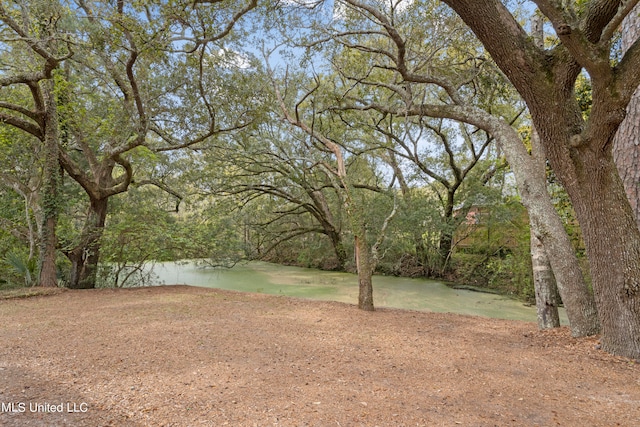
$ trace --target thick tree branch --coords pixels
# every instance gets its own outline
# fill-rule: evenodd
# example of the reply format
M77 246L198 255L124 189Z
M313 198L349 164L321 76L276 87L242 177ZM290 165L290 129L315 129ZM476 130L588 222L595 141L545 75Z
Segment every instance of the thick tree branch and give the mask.
M27 117L36 122L40 120L40 115L36 112L30 110L19 105L3 101L0 101L0 109L5 109L14 111Z
M619 29L622 24L622 22L626 17L635 7L640 1L640 0L628 0L621 3L618 9L616 14L603 29L600 41L608 43L614 38L615 32Z
M24 84L41 81L50 77L50 75L48 76L46 72L38 71L40 72L25 73L16 75L8 76L0 78L0 87L9 86L15 84Z
M615 90L622 95L623 102L628 103L631 98L640 84L640 61L640 40L638 38L626 52L620 63L614 68L615 80Z
M0 123L8 124L17 128L23 131L32 135L42 141L44 138L44 134L42 128L38 125L26 120L16 117L12 115L0 112Z
M544 52L537 48L534 41L518 23L511 13L500 0L442 0L455 11L472 30L483 44L490 52L492 57L525 99L530 100L533 94L532 86L547 88L550 84L544 79L545 74L539 72L548 65L548 58Z
M67 152L63 150L59 150L59 160L64 169L85 191L92 199L101 199L99 188L97 185L85 171L80 168Z

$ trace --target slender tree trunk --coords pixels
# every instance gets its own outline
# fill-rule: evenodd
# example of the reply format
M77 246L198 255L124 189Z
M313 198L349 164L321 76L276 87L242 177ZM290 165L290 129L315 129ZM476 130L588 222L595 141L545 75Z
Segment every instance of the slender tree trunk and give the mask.
M371 258L368 246L366 242L366 236L363 229L359 235L356 235L354 243L355 243L355 255L359 286L359 290L358 307L363 310L368 311L374 311L372 278L373 272Z
M68 287L74 289L88 289L95 288L96 283L100 249L100 241L105 223L108 205L108 198L91 201L88 217L85 223L82 234L80 243L71 251L66 255L72 263Z
M541 329L549 329L559 327L560 323L558 307L560 302L555 279L548 256L542 243L532 231L531 236L531 254L534 285L536 301L538 328ZM534 228L536 224L532 223L530 227Z
M447 262L450 258L453 242L453 236L449 230L443 230L441 233L439 243L439 257L440 271L443 275L447 269ZM449 227L450 225L448 224L444 227Z
M530 221L531 236L530 237L532 269L536 302L538 329L548 329L560 327L559 311L560 299L556 281L547 252L543 244L537 236L542 234L538 228L538 222ZM539 137L536 131L532 126L531 145L532 143L531 162L539 172L538 179L546 179L546 164L540 144ZM533 23L534 30L533 34L539 47L543 48L543 25L541 16L537 13Z
M571 327L572 335L576 337L593 335L599 331L599 325L596 307L596 302L586 284L574 250L562 222L554 208L545 187L544 193L540 193L541 189L533 194L527 194L528 200L524 203L528 208L531 221L535 224L532 228L533 235L542 241L549 256L550 263L557 281L557 286L565 306Z
M453 238L455 230L457 227L457 223L454 217L454 193L450 190L447 194L447 200L444 213L444 228L440 233L439 246L438 250L439 256L439 275L444 276L447 272L449 268L449 262L453 248Z
M53 95L53 81L46 80L41 83L42 91L45 101L45 127L44 150L45 155L42 199L43 209L42 234L40 243L39 276L39 285L46 287L57 287L56 263L55 265L57 241L56 232L59 208L60 169L58 159L58 120L55 99Z
M429 277L432 273L432 269L430 267L428 250L424 242L421 232L415 232L414 235L414 245L416 257L418 263L421 268L421 276Z

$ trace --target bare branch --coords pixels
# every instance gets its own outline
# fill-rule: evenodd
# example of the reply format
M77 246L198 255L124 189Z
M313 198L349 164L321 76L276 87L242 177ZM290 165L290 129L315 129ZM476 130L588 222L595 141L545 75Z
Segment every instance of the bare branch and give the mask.
M387 54L395 63L398 71L405 81L419 83L434 84L444 89L454 102L459 104L462 103L456 88L446 79L442 79L432 76L420 75L410 72L406 63L406 43L395 27L383 13L375 8L358 0L343 0L349 4L366 12L372 15L385 30L396 47L396 55Z
M243 8L234 14L227 24L223 30L216 34L208 37L204 37L200 39L196 40L196 44L193 50L194 51L200 46L205 45L208 43L220 40L225 37L229 34L240 19L246 14L252 10L257 7L258 1L256 0L250 0L248 4ZM211 1L199 0L193 3L195 4L193 5L202 3L207 4L213 4L218 3L222 0Z
M175 190L166 184L160 181L153 179L143 179L145 180L133 181L131 182L132 186L134 184L139 187L139 186L150 185L154 186L171 195L176 198L176 203L175 212L179 212L179 206L182 200L183 200L183 196Z
M394 204L392 209L385 219L378 233L378 237L375 243L371 246L372 261L373 265L377 265L382 258L379 253L380 246L383 244L386 237L386 232L390 223L395 216L397 212L397 207L398 207L396 194L394 192Z

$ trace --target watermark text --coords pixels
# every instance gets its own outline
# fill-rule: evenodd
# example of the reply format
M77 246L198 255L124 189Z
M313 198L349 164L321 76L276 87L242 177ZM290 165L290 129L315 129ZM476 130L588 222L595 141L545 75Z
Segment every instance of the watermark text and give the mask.
M89 411L89 405L85 402L26 402L15 401L11 402L0 402L0 413L84 413Z

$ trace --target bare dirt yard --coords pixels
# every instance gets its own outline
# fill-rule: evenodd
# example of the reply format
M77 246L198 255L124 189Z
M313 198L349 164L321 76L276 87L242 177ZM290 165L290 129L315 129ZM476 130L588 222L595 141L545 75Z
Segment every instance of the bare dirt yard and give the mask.
M609 355L597 349L597 338L573 339L566 328L542 333L531 323L455 315L386 309L370 313L345 304L179 286L117 290L58 291L51 295L0 301L0 425L13 426L505 426L640 426L640 366L634 361Z

